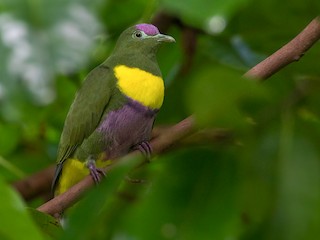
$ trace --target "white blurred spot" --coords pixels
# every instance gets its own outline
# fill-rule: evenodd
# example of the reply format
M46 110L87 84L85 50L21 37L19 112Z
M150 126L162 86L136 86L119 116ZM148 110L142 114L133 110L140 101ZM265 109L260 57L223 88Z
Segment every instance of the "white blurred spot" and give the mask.
M22 22L14 19L8 14L1 14L0 17L0 30L2 34L0 36L3 38L1 39L5 46L10 47L14 46L15 45L22 39L27 35L27 30L26 25Z
M10 55L7 63L10 74L17 75L21 74L24 70L22 66L27 59L31 57L31 47L27 40L28 31L26 25L22 22L12 18L9 14L2 14L0 17L0 33L1 39L3 43L7 48L11 49L11 55Z
M207 29L210 34L218 34L222 32L225 28L227 24L226 19L224 17L217 15L213 16L207 21Z
M53 101L55 97L55 93L51 87L50 89L48 82L42 80L46 78L46 76L47 72L43 68L39 68L38 66L34 64L30 64L25 70L24 77L25 79L28 83L28 87L30 91L40 99L42 104L48 104L52 101Z
M62 19L53 26L52 31L53 36L55 36L57 41L60 42L60 48L56 51L57 56L57 60L56 65L58 71L64 73L76 70L79 66L83 65L86 56L88 56L89 51L93 44L95 34L96 35L100 28L99 24L90 12L85 8L81 5L77 4L71 4L67 10L68 14L68 18Z

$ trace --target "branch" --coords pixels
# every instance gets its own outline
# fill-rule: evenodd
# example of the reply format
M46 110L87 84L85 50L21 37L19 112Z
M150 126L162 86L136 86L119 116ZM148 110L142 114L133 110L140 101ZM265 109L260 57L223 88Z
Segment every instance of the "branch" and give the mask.
M50 188L54 174L55 168L55 166L53 165L28 177L20 181L18 181L12 184L12 185L20 194L26 201L31 199L38 195L40 194L38 193L47 193Z
M289 64L300 59L305 53L309 49L320 39L320 17L318 16L305 27L296 37L273 54L246 72L244 76L251 79L256 79L260 81L264 80L268 78Z
M25 201L31 200L41 194L46 193L50 194L52 181L56 165L52 163L52 165L23 179L12 183L13 188L19 193L21 197L23 197ZM153 140L157 138L167 131L171 131L170 130L172 126L160 126L153 128L151 140ZM203 142L209 139L205 136L202 140L197 138L198 142ZM181 140L174 145L177 147L181 147Z
M235 144L235 142L234 133L229 129L222 129L217 128L215 129L206 129L200 130L184 138L180 141L178 142L176 147L179 148L183 147L204 146L222 146L227 144L230 145Z
M50 189L55 169L55 164L54 164L21 180L12 183L12 185L19 194L23 197L25 201L31 200L43 193L47 193L50 194ZM183 147L196 146L202 146L206 144L210 144L214 145L219 144L233 144L233 135L231 131L226 129L220 129L207 129L196 131L196 132L178 140L174 143L174 147L170 147L170 150ZM151 140L155 140L155 142L161 141L157 138L168 131L171 131L171 126L160 126L153 128ZM168 151L168 148L165 149Z
M80 199L84 192L90 188L95 184L90 175L89 175L68 190L64 193L56 197L40 206L37 210L41 211L48 214L53 215L59 214L71 206ZM192 116L190 116L172 127L164 132L156 138L150 142L154 154L159 154L165 151L173 145L179 140L190 134L194 131L194 120ZM129 154L132 155L141 155L140 151L135 151ZM114 165L112 165L108 167L107 166L106 171L110 170ZM117 159L115 164L121 161L121 159Z
M292 62L300 59L303 55L320 37L320 18L317 17L298 35L291 41L272 55L248 71L244 76L250 78L261 80L266 79L274 74L284 67ZM39 207L38 210L52 215L58 214L74 204L82 195L87 189L91 188L94 184L91 176L88 176L71 188L66 192L60 195ZM154 151L154 154L159 154L165 151L179 140L187 136L193 132L194 128L194 118L191 116L160 134L158 137L151 141L151 145ZM140 153L136 151L131 153L135 155ZM111 165L107 170L113 167L115 165ZM121 159L117 160L121 162Z

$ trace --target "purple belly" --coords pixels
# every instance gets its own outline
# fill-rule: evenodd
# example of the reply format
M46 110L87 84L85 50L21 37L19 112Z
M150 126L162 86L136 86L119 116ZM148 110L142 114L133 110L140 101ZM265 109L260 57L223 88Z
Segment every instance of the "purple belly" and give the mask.
M109 112L104 120L100 124L97 130L102 133L105 137L106 143L106 151L108 159L116 158L129 152L132 148L134 146L144 141L149 141L156 111L147 108L134 101L130 100L128 103L121 108L117 110Z

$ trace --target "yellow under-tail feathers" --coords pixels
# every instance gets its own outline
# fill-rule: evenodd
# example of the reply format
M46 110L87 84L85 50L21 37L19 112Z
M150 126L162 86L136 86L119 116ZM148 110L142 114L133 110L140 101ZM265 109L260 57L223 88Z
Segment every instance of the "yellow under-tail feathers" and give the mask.
M86 165L86 162L81 161L77 159L71 158L65 161L60 178L60 179L55 191L55 195L59 195L65 192L71 187L80 181L89 174L89 170ZM96 161L96 167L99 168L103 168L108 166L111 165L112 161L110 160L103 160L103 157L99 157L99 160Z
M116 77L118 81L118 86L121 92L125 95L147 107L154 109L159 109L162 105L164 97L164 83L162 78L154 75L141 69L128 67L124 65L119 65L114 68L114 72Z

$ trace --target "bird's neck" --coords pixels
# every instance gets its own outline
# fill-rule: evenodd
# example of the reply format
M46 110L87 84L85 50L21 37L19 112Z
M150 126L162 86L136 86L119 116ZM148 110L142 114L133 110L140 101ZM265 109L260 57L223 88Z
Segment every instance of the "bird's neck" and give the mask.
M156 57L155 51L132 51L128 52L123 52L125 51L117 52L113 53L103 64L105 64L112 69L118 65L124 65L133 68L138 68L157 76L161 77L161 73Z

